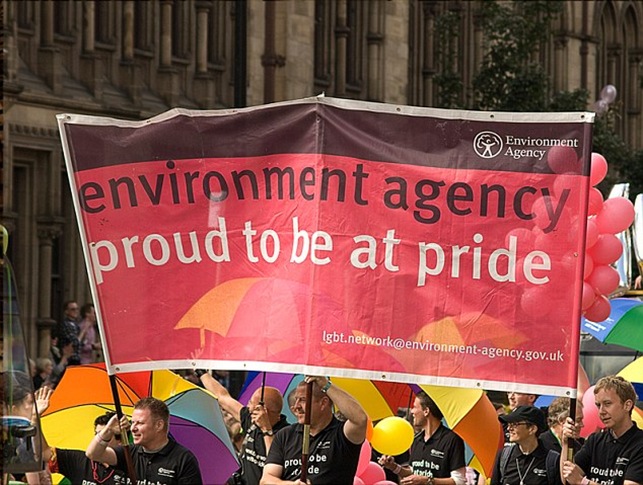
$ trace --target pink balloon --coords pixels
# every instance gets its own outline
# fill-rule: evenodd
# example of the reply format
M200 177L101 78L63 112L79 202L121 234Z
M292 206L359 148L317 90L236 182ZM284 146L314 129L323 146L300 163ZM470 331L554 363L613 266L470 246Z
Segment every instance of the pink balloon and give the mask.
M601 233L617 234L627 229L631 224L634 219L635 214L633 204L627 199L623 197L613 197L604 201L602 210L596 215L596 223L598 228Z
M376 483L373 485L397 485L397 483L389 480L384 480Z
M603 202L603 196L601 192L596 187L591 187L588 196L588 215L590 216L598 214L602 210Z
M365 485L372 485L379 481L386 480L386 475L383 468L378 464L374 462L369 462L363 472L359 476L363 481Z
M607 173L608 169L608 165L606 159L601 155L597 153L593 152L591 155L590 176L590 183L593 187L599 184L603 180Z
M593 303L584 313L585 318L593 322L601 322L608 318L610 314L611 306L609 300L603 295L597 295Z
M596 298L596 293L593 287L589 283L585 282L583 283L582 304L582 310L584 311L588 309L593 303Z
M608 264L618 260L622 253L623 249L621 241L613 234L601 234L596 242L588 252L592 258L595 265Z
M365 483L362 479L357 476L354 477L353 485L365 485Z
M609 295L617 288L620 280L620 277L617 270L607 265L600 265L595 267L593 271L587 280L587 283L591 285L595 289L597 293L604 295Z
M574 148L567 146L553 146L549 151L547 158L548 165L554 173L561 174L577 171L579 167L578 156Z
M586 250L592 247L597 241L600 233L596 224L593 218L589 218L587 222L586 237Z
M371 459L372 451L370 444L366 439L363 444L360 452L356 474L358 477L365 470L367 466Z
M584 393L582 397L584 420L583 418L584 427L582 428L580 433L581 437L587 438L591 434L596 431L605 427L601 420L600 421L598 410L595 404L594 391L594 386L590 386Z

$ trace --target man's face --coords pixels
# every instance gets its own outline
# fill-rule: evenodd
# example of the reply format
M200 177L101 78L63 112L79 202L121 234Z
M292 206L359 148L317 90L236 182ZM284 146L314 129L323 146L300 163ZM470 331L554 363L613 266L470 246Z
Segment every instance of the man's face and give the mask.
M306 386L298 386L294 395L295 401L294 405L291 409L299 424L303 424L305 419L306 395ZM311 408L312 418L313 420L320 416L323 398L319 399L312 397Z
M413 417L413 425L416 427L423 427L426 423L427 420L426 411L422 406L420 401L417 397L414 401L413 407L411 409L411 413Z
M534 425L523 421L518 423L508 423L507 427L509 434L509 441L511 442L520 443L527 439L533 432Z
M154 442L163 431L162 424L159 420L153 418L149 409L135 409L132 414L131 429L132 435L134 440L134 444L145 446L145 447Z
M598 409L599 416L606 428L611 429L617 427L629 418L630 414L629 410L626 407L626 403L623 403L620 398L613 389L602 389L597 393L595 395L595 403Z
M532 406L534 399L532 394L526 394L514 392L508 392L508 397L509 405L512 410L519 406Z
M77 303L75 302L70 302L65 309L65 315L71 319L75 319L78 317L79 313L79 307Z

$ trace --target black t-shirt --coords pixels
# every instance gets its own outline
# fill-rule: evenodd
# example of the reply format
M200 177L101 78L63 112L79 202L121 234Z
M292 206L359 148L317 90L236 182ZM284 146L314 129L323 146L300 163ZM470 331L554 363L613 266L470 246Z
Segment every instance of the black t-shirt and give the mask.
M551 429L550 429L539 435L539 438L545 448L549 450L554 450L560 454L562 451L562 447L560 442ZM578 440L574 439L572 442L572 447L575 453L579 451L582 446L583 439Z
M92 461L86 457L85 452L78 450L56 449L56 460L49 463L51 472L56 471L69 479L72 484L95 485L115 485L120 483L124 483L123 472L111 467L106 467L100 463Z
M423 430L416 434L411 446L409 463L414 475L427 476L435 478L449 478L452 471L465 467L464 441L456 434L442 425L441 424L426 442Z
M203 483L198 462L193 453L189 450L170 438L168 444L156 453L146 453L140 445L134 445L130 447L139 485L145 484L162 485L199 485ZM127 472L124 447L118 446L114 448L117 456L117 463L116 468Z
M505 445L497 454L492 474L491 485L515 485L519 484L528 485L540 485L547 484L553 480L553 484L558 485L562 485L560 474L560 458L559 454L555 453L556 461L552 465L549 475L547 473L547 456L550 450L546 449L539 439L538 445L535 450L528 454L523 454L519 446L514 444ZM508 446L511 451L504 467L504 475L501 469L501 458L504 451Z
M241 456L242 474L246 485L259 485L267 455L264 436L260 428L253 424L251 413L248 407L242 407L240 414L242 428L245 432L245 437L243 443ZM288 425L285 415L281 415L280 420L272 428L275 433Z
M347 439L343 431L344 423L333 417L329 425L316 435L310 437L307 478L316 485L353 485L362 444L354 444ZM282 429L276 434L265 463L279 465L283 467L281 479L293 481L301 477L302 444L303 438L303 424L293 424Z
M619 485L628 480L638 483L643 483L643 430L639 429L634 422L632 427L619 438L614 438L609 430L594 433L588 437L584 445L575 457L575 462L585 473L589 480L598 483Z

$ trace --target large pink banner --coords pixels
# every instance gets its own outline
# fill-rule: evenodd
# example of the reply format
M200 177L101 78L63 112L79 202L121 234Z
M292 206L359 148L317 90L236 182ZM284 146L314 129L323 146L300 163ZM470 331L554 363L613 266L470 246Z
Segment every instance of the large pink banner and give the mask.
M174 110L141 123L75 115L58 116L94 296L98 309L109 371L201 367L302 372L503 390L520 387L547 394L575 393L592 117L587 113L518 114L450 111L317 98L237 110L205 111Z

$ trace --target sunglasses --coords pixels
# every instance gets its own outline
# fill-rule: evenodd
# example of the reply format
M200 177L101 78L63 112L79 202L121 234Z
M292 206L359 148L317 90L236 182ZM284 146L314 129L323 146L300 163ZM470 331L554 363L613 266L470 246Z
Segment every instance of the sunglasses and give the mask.
M533 424L529 422L516 422L514 423L507 423L507 427L516 427L522 425L530 426Z

